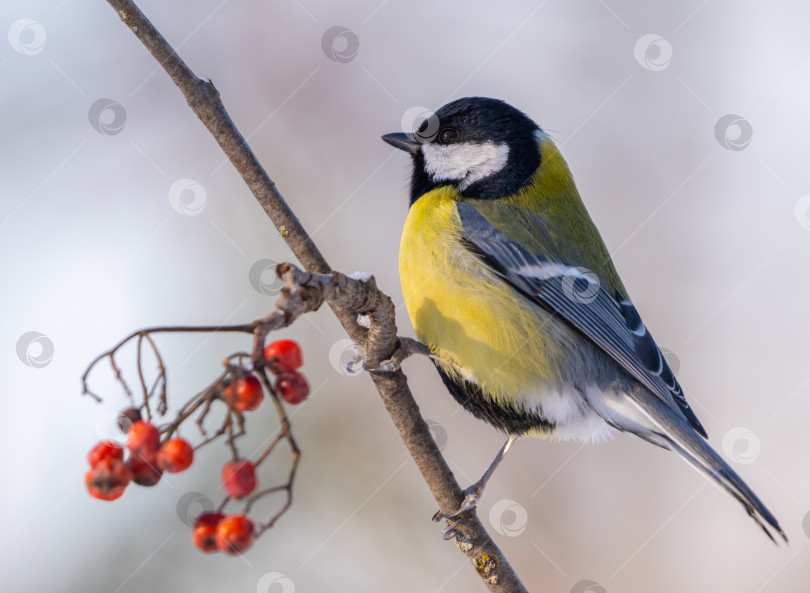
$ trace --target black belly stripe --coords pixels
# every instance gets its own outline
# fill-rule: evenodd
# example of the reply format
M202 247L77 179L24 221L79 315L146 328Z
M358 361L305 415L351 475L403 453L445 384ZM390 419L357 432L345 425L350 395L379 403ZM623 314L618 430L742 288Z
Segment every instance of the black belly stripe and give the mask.
M495 404L484 397L479 386L466 380L460 383L454 381L437 365L435 365L445 385L455 400L466 410L477 418L489 423L497 429L508 434L522 435L531 430L536 430L548 434L552 433L555 427L555 423L546 419L535 413L525 412L512 407Z

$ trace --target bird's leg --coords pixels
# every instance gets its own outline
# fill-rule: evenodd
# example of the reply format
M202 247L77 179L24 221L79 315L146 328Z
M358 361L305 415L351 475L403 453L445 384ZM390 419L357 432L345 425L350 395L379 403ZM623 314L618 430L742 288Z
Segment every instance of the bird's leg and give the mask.
M398 338L399 346L390 359L383 361L377 368L365 368L370 372L394 372L400 369L402 362L407 358L416 354L431 357L431 352L429 347L414 339L400 336Z
M509 451L515 443L520 437L517 435L510 435L486 471L480 479L472 485L464 490L465 497L460 508L454 512L444 515L440 509L433 517L433 522L438 522L443 518L449 520L456 518L462 513L476 507L482 495L486 485L496 469ZM451 534L453 528L460 522L456 521L443 530L443 536L447 539L453 536Z

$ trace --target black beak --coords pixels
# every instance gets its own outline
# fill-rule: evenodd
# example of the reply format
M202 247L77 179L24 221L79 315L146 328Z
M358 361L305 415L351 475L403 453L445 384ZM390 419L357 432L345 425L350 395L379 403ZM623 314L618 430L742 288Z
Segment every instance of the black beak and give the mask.
M403 133L391 133L381 136L382 140L394 147L412 154L416 154L419 151L421 144L410 135Z

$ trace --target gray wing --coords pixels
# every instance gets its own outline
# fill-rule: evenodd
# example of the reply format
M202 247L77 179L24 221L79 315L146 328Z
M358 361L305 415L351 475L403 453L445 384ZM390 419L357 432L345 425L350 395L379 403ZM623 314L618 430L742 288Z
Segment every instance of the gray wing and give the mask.
M463 229L463 237L471 249L498 275L533 302L557 315L584 335L673 410L681 416L703 437L707 437L706 432L687 402L680 386L660 350L642 322L636 309L629 301L616 299L604 287L595 273L586 269L552 261L545 256L529 252L497 230L470 203L458 202L457 206Z
M636 432L638 436L677 452L691 465L737 499L768 536L775 542L774 532L788 541L776 519L737 474L700 436L706 437L705 431L684 398L683 393L657 346L631 303L614 297L604 288L596 274L588 270L555 262L544 256L528 252L496 229L471 205L459 201L458 207L463 229L463 237L469 247L498 275L533 302L563 319L606 353L647 389L636 389L626 395L632 403L649 420L653 435Z

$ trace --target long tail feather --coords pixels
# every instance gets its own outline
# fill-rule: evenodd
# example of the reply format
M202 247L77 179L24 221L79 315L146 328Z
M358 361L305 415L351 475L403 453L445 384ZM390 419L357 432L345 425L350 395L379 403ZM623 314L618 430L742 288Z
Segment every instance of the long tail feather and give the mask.
M788 541L777 520L741 478L681 416L672 412L661 400L645 389L639 389L628 396L638 409L651 423L650 429L691 465L740 502L751 516L774 543L778 543L773 533Z

